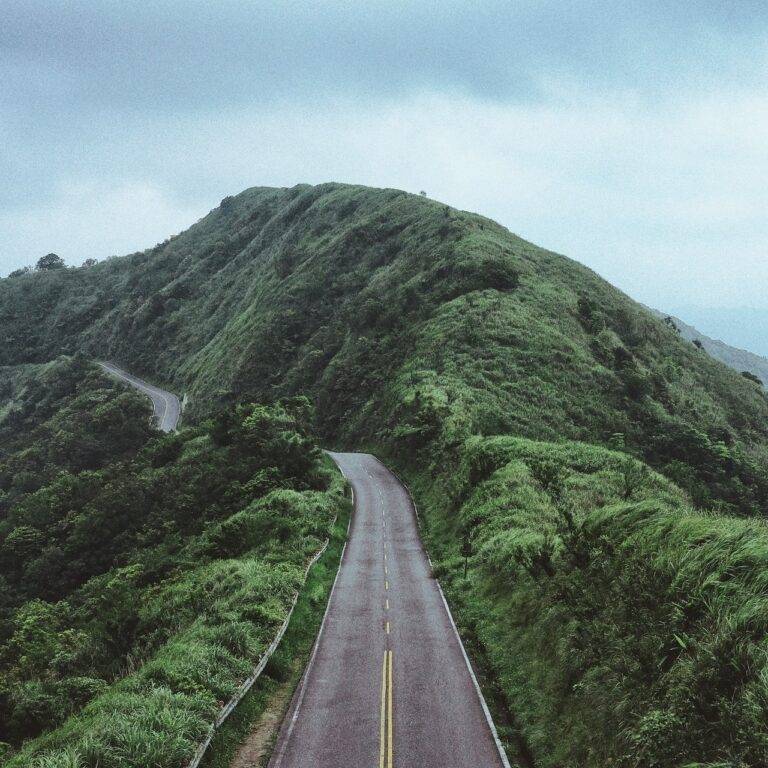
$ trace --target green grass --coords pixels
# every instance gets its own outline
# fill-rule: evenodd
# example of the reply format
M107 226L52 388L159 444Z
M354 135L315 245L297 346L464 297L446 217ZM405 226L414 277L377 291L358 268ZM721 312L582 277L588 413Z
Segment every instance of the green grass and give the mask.
M260 678L222 727L217 732L202 765L206 768L228 768L237 749L264 711L271 695L282 684L289 683L295 686L298 682L308 659L324 613L332 584L337 572L346 536L349 513L348 508L339 515L326 551L313 567L301 592L284 637Z
M513 724L500 730L512 757L522 748L536 766L665 766L701 765L758 766L768 762L768 591L768 528L762 520L746 521L695 510L679 488L626 455L579 443L552 444L502 437L470 441L457 470L438 479L415 477L415 487L425 506L429 542L436 568L463 633L479 648L500 713L512 712ZM469 554L467 576L464 572L464 554Z
M0 459L0 584L0 737L14 746L2 745L8 766L72 760L98 766L176 766L190 756L220 708L250 672L273 639L302 583L306 564L328 536L332 520L348 508L343 479L329 459L316 449L306 434L307 401L241 406L195 427L169 436L150 432L148 403L104 376L92 363L62 358L28 381L10 415L0 422L6 452Z
M82 765L116 766L178 766L191 756L224 701L229 699L266 649L286 615L294 593L301 585L302 563L270 565L260 558L247 557L236 560L219 561L184 574L181 578L161 587L142 614L156 628L163 625L162 613L176 623L190 622L186 629L170 628L171 636L136 672L126 677L53 732L28 744L7 763L8 767L45 764L54 760L79 759ZM331 567L327 559L314 576L297 621L311 621L312 603L326 586L322 580ZM296 629L283 654L290 654L305 635ZM338 549L338 524L334 530L334 548L330 555ZM178 616L179 609L189 612L189 617Z

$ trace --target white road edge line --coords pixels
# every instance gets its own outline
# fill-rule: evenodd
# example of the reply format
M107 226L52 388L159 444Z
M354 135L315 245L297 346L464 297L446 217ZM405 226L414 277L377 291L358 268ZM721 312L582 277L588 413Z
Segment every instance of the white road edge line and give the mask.
M355 505L355 495L354 488L344 470L341 466L335 459L332 451L325 450L324 452L334 463L342 475L349 485L351 497L352 511L349 517L346 535L347 542L349 538L349 533L351 526Z
M457 640L482 708L488 725L496 745L503 768L511 768L510 764L500 740L499 736L489 709L472 666L448 604L438 579L435 576L434 580L436 584L445 609ZM409 498L418 523L418 509L409 487L400 479L398 475L386 466L378 457L373 457L394 476L405 490ZM422 548L432 571L433 568L431 558L424 548L422 543Z
M329 596L325 611L312 653L303 676L300 682L301 687L294 712L284 739L282 741L274 763L274 768L278 768L281 764L294 729L299 716L307 686L306 684L311 672L313 666L333 597L337 581L342 569L343 560L347 544L345 541L342 551L337 572Z
M284 758L285 753L297 721L306 691L307 681L312 670L331 605L337 582L343 566L344 556L349 538L348 535L354 511L354 489L350 483L352 502L353 508L348 521L347 538L343 546L334 580L328 599L323 617L308 664L300 681L300 689L295 708L284 739L281 742L276 756L273 755L274 763L270 760L269 765L273 765L273 768L279 768ZM345 479L349 482L346 474L330 452L327 453L334 462Z
M463 644L453 617L439 581L435 578L439 593L453 629L479 699L489 727L497 747L502 764L506 768L511 768L510 764L503 748L490 712L476 676Z

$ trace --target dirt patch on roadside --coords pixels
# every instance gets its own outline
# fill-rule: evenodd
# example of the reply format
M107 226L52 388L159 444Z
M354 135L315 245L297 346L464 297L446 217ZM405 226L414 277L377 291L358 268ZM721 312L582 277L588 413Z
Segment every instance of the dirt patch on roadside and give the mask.
M296 682L293 675L290 680L280 685L270 698L263 713L258 719L253 728L238 748L231 763L229 768L260 768L266 764L266 759L270 753L285 713L290 703Z

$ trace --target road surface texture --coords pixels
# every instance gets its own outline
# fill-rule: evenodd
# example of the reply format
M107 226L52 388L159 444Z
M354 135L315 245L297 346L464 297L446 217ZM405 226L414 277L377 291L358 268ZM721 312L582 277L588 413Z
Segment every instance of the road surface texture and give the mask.
M349 539L312 656L281 728L269 767L274 768L502 768L508 767L454 625L419 539L415 513L409 494L393 474L370 454L331 454L354 488L355 508Z
M150 398L153 404L154 414L158 428L164 432L171 432L176 430L181 413L180 403L176 395L154 386L128 373L112 363L100 362L100 366L111 375L124 381Z

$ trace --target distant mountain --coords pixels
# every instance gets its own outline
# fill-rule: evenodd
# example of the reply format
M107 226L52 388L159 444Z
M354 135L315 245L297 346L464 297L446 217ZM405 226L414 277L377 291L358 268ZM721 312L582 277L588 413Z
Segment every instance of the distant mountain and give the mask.
M750 351L768 358L768 308L742 306L732 307L680 304L669 304L665 302L664 308L668 313L681 318L685 318L686 322L712 338L721 339L733 346Z
M768 358L727 344L722 341L709 337L677 317L649 308L652 313L663 319L669 317L679 330L682 337L691 342L698 341L706 352L729 367L741 373L747 372L758 378L765 385L768 381Z

